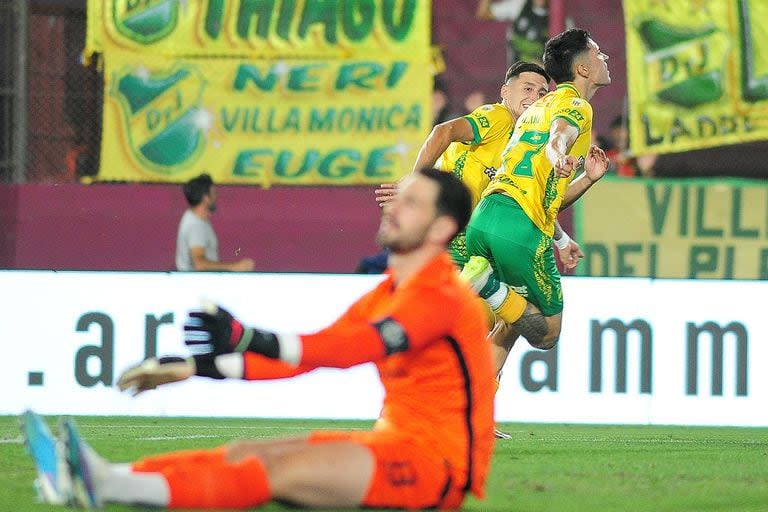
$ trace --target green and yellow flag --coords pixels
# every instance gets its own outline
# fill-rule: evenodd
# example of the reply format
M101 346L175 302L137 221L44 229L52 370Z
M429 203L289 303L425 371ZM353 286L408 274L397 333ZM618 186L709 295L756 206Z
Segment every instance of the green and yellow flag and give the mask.
M625 0L623 4L625 13L631 148L635 154L676 152L758 140L768 139L768 26L764 23L768 16L768 3L763 0Z
M219 183L331 185L375 184L399 178L413 163L431 119L427 108L431 76L423 71L430 63L385 59L256 61L232 59L151 59L151 65L135 54L122 52L107 59L101 180L183 181L205 170Z
M96 52L108 54L115 50L126 50L171 56L192 56L310 58L340 58L360 56L402 56L427 53L430 47L430 0L90 0L88 8L88 27L85 54Z
M95 0L89 1L86 58L95 52L103 53L105 84L100 180L181 182L204 171L210 173L218 183L328 185L374 184L395 180L410 170L423 140L431 128L431 102L433 54L430 44L430 2L426 0Z

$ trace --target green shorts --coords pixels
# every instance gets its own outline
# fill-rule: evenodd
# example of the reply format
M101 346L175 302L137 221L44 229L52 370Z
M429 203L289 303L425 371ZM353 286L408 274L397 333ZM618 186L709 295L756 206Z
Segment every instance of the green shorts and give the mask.
M562 312L563 306L562 289L559 272L555 263L551 237L543 233L530 219L515 200L501 193L495 193L484 198L475 209L466 232L466 245L469 256L479 255L489 260L498 279L507 284L514 290L540 309L545 316L552 316Z
M450 241L448 249L450 255L455 265L456 265L460 271L468 261L466 242L466 230L459 233Z

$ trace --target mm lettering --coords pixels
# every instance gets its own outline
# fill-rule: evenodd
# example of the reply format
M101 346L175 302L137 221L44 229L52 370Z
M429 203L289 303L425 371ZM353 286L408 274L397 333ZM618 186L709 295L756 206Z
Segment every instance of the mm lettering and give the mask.
M591 320L591 365L590 392L602 392L602 344L604 335L608 331L613 331L616 340L615 391L619 393L626 393L627 385L627 338L630 331L638 332L640 338L641 350L640 373L640 392L648 395L652 392L652 328L646 321L637 319L628 324L616 319L612 319L602 324L596 320Z
M718 396L723 396L724 336L728 333L732 334L736 344L736 396L747 396L748 392L747 382L748 372L748 335L746 327L741 322L732 322L723 327L710 320L699 326L688 321L687 326L687 378L686 395L698 395L698 383L699 343L702 333L708 334L712 342L711 395Z

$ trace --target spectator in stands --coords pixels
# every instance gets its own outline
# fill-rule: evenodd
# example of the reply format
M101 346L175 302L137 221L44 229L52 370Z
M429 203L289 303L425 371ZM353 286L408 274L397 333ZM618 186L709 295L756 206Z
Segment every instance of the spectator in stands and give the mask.
M216 190L211 177L207 174L202 174L187 182L182 188L189 207L182 216L178 230L176 250L176 269L182 271L252 271L255 263L249 258L244 258L234 262L219 262L218 240L210 221L210 216L216 209Z
M476 17L481 20L509 21L507 33L507 66L517 61L530 61L542 64L544 45L548 37L549 12L548 0L479 0L476 12Z
M618 176L625 177L650 177L654 176L654 168L658 155L651 153L635 156L633 156L629 149L629 132L627 119L623 114L619 114L611 123L609 129L609 135L605 137L607 146L605 152L610 161L609 171Z

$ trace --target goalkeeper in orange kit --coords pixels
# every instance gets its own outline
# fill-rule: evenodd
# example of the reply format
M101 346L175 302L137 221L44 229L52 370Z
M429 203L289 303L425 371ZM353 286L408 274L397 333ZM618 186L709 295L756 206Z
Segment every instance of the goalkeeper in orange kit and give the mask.
M304 507L348 508L359 507L423 509L430 508L453 509L461 507L467 492L482 497L493 446L493 371L483 311L471 289L460 280L445 247L469 220L471 203L468 191L454 175L429 169L413 174L402 183L394 200L384 210L377 240L390 251L388 278L354 304L329 327L310 335L286 335L245 326L216 305L190 314L184 340L201 352L189 358L172 357L148 360L120 376L119 387L140 392L196 375L217 378L267 379L294 376L319 367L347 367L370 361L375 362L386 394L380 416L371 432L314 432L305 437L274 440L240 440L216 449L179 452L145 458L130 464L110 464L84 442L72 422L62 424L62 451L56 445L40 416L28 411L23 418L25 439L38 469L38 488L44 501L95 508L110 502L177 508L252 508L276 499Z

